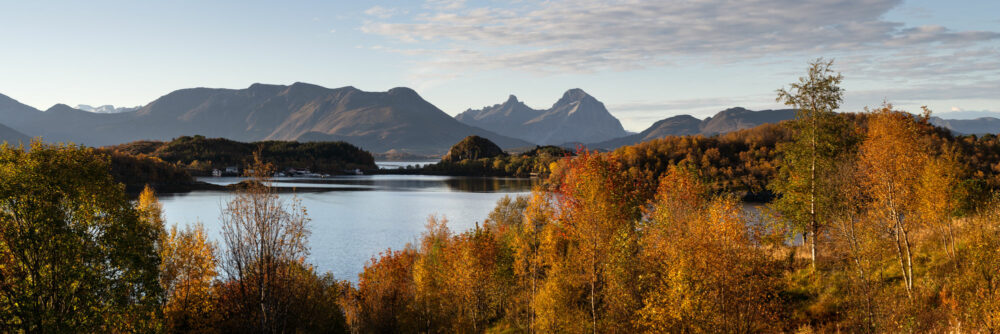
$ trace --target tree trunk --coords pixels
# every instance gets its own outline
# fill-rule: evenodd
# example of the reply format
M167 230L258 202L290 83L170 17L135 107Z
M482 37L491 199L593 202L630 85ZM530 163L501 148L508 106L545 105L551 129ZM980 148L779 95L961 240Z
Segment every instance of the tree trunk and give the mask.
M592 256L591 261L591 268L592 270L590 284L590 301L592 321L592 333L597 334L596 311L596 295L595 297L596 289L597 269L596 260Z
M900 237L901 233L902 234L900 225L897 219L894 233L896 249L897 251L897 258L901 269L901 273L904 279L904 286L908 295L908 298L912 299L912 295L911 286L909 281L910 279L907 272L906 267L904 263L904 256L901 244Z
M817 133L818 129L816 108L814 107L812 114L811 152L810 179L810 226L812 237L810 240L811 250L811 261L812 269L816 270L816 242L818 226L817 227L816 208L816 162L818 153L817 150Z
M907 273L906 275L908 278L907 282L908 286L908 291L913 291L913 273L912 256L909 238L908 237L908 232L900 221L900 229L902 232L904 242L907 268Z
M811 227L810 235L811 235L809 240L810 244L811 258L811 265L813 270L816 271L817 247L818 226L814 223Z

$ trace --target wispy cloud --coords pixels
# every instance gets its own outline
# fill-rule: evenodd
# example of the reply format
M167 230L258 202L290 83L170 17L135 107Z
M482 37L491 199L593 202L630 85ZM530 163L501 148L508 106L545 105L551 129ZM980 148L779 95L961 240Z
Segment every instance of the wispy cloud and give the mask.
M945 82L922 84L913 86L896 88L847 92L846 97L860 101L874 101L886 99L894 103L921 103L930 101L947 100L973 99L987 97L995 97L1000 90L1000 79L990 81L979 81L967 84L954 84Z
M397 15L406 14L407 11L397 8L390 8L379 6L374 6L364 11L365 14L378 18L383 19L388 19L392 17Z
M824 0L820 1L774 0L737 1L729 0L687 1L525 1L511 8L467 7L463 4L442 6L442 1L433 1L433 10L410 16L406 22L379 21L366 23L361 30L412 44L413 49L426 48L424 41L445 45L425 65L437 67L492 69L500 68L552 73L634 69L662 65L694 58L723 63L774 56L874 51L933 46L938 48L961 49L980 42L1000 39L1000 33L987 31L955 31L939 25L909 27L883 19L884 14L900 4L901 0Z

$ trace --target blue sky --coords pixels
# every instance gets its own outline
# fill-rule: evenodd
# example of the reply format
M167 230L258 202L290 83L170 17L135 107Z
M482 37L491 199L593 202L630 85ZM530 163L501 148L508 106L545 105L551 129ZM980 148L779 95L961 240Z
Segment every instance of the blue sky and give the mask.
M853 111L887 101L914 112L923 104L940 113L955 110L1000 111L1000 1L796 0L613 1L492 1L430 0L424 1L95 1L0 1L0 93L43 110L56 103L129 106L145 104L173 90L191 87L244 88L255 82L289 84L298 81L333 87L350 86L380 92L396 86L409 86L449 114L502 102L512 93L534 108L548 108L566 90L578 86L605 103L629 131L639 131L659 119L683 113L703 117L728 107L777 108L773 92L804 74L808 60L820 57L834 58L845 78L846 100L842 110Z

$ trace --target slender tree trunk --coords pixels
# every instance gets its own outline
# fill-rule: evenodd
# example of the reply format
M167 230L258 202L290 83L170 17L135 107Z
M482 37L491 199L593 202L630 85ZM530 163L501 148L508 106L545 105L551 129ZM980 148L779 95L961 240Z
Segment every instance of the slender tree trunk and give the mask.
M810 239L811 253L811 261L812 269L816 270L816 246L817 232L818 228L816 214L816 162L818 153L817 150L817 133L818 129L817 124L817 110L815 106L811 116L812 127L811 140L811 153L810 178L810 233L812 234Z
M591 258L591 269L590 292L590 302L592 321L592 333L597 334L596 309L596 289L597 269L596 260L593 255Z
M897 257L901 270L904 280L904 286L908 295L908 298L912 299L911 286L909 282L910 279L904 263L904 256L901 244L900 235L902 234L901 229L897 220L896 224L894 234L897 253Z
M907 268L907 273L908 281L907 279L908 287L908 291L912 291L914 282L913 273L912 256L910 242L908 237L908 233L900 220L900 229L902 233L904 242Z
M946 218L948 241L950 244L950 250L953 261L957 258L957 251L955 239L953 223L950 218ZM957 261L956 264L957 267Z
M867 319L866 324L869 332L875 332L875 324L871 293L871 287L866 274L865 268L863 264L860 244L855 227L855 222L853 214L848 213L847 224L847 236L862 285L862 291L864 295L866 316Z
M531 268L531 294L528 299L527 304L529 315L529 333L535 333L535 313L531 303L533 300L536 293L536 264L534 263L534 259L532 259Z

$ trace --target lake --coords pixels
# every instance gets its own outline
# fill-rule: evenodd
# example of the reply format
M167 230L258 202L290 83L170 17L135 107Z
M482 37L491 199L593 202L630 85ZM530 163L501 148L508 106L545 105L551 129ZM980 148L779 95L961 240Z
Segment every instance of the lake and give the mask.
M429 216L447 217L451 231L460 232L473 227L484 220L500 198L508 195L513 196L529 193L533 182L528 179L504 178L480 178L414 175L359 175L322 178L274 178L274 187L294 188L295 192L282 192L279 196L284 200L298 198L307 210L309 218L311 253L307 261L315 266L320 273L330 271L339 279L346 279L354 282L368 260L389 248L401 249L408 243L416 243ZM175 223L180 226L201 221L210 235L221 243L219 220L221 209L232 197L233 193L216 191L196 191L182 194L164 194L160 196L168 226ZM242 178L198 178L206 182L223 185L239 182Z

